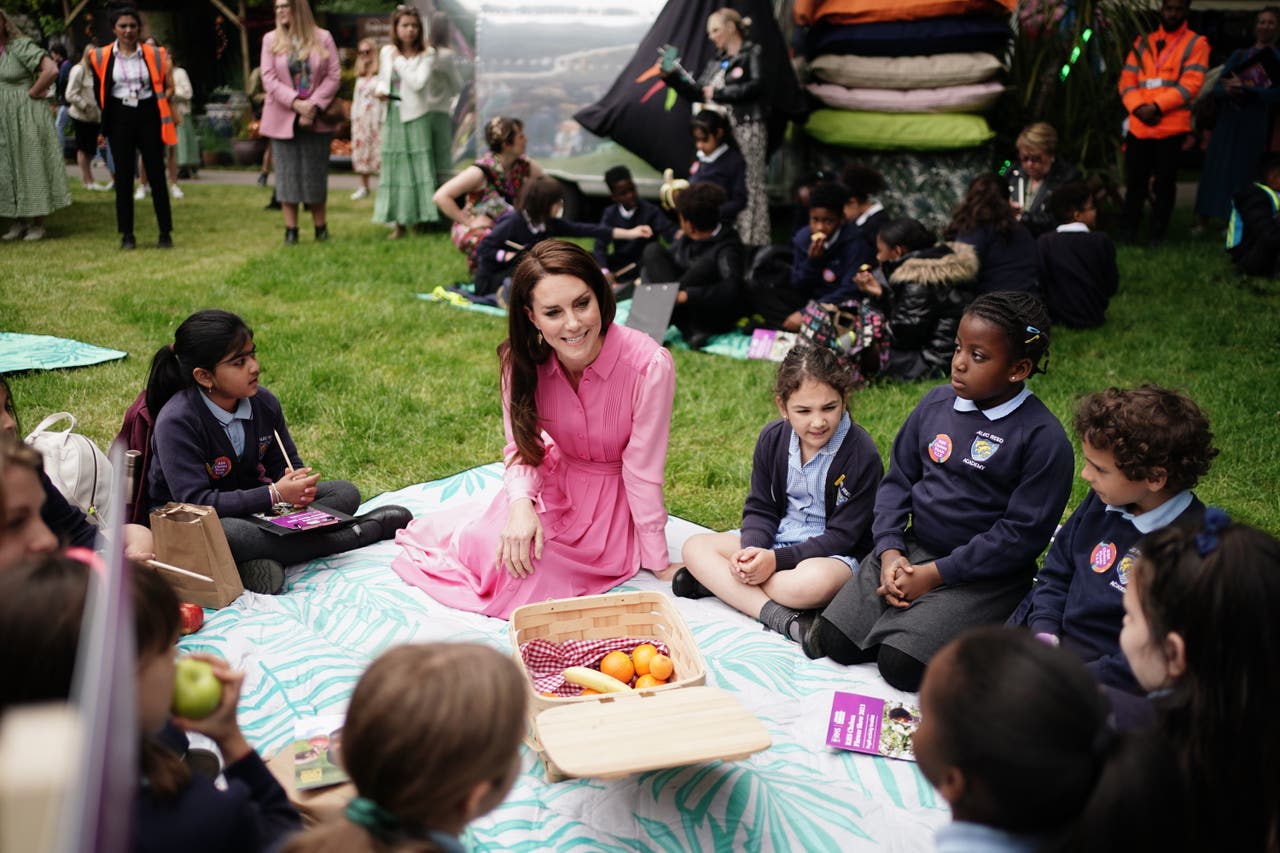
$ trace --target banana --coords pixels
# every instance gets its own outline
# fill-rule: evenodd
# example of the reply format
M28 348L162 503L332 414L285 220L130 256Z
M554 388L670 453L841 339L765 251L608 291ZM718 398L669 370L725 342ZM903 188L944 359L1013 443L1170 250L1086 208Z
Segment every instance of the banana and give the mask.
M599 691L600 693L627 692L631 691L630 686L614 678L589 667L576 666L567 668L563 672L563 678L568 682Z

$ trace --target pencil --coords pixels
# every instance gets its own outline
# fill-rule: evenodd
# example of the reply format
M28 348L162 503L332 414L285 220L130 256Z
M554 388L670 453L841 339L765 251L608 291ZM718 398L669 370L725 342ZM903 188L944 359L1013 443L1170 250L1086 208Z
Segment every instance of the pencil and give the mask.
M510 240L505 240L505 245L518 251L523 251L526 247L523 245Z
M620 275L624 275L632 270L637 266L634 262L630 263L618 270L614 271L615 278Z
M278 430L273 430L276 441L284 459L284 460L288 473L292 474L294 471L291 461L284 446Z

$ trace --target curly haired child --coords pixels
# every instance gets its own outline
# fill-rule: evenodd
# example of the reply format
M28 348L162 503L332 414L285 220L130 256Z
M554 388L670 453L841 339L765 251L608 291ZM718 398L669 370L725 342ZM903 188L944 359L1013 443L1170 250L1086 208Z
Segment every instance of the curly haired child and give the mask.
M1151 384L1135 389L1112 388L1083 397L1077 408L1074 425L1083 447L1084 464L1080 474L1092 489L1055 537L1034 586L1010 622L1027 626L1047 643L1061 644L1078 655L1101 683L1132 692L1139 690L1118 643L1123 619L1123 596L1141 552L1141 538L1168 525L1198 525L1205 508L1191 491L1217 454L1208 420L1196 404L1186 395Z

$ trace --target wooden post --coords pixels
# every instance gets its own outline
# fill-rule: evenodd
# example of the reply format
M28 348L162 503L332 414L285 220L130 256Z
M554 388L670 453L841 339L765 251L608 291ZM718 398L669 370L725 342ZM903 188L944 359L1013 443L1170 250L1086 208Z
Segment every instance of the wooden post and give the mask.
M242 56L242 68L243 72L242 87L247 84L251 68L249 53L249 42L245 20L247 16L246 6L244 0L238 0L238 14L233 12L220 0L210 0L211 4L217 9L231 22L236 25L240 33L240 44Z

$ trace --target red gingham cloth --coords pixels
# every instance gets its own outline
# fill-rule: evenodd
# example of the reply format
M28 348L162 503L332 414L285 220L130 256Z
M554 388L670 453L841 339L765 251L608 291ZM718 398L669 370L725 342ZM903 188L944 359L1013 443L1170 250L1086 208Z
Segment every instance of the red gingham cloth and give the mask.
M537 693L551 693L559 697L579 696L583 687L565 682L562 673L565 668L573 666L584 666L598 668L599 663L609 652L620 650L630 653L637 646L646 642L655 646L660 654L669 655L666 643L653 638L613 638L601 640L553 642L541 639L535 639L520 645L520 654Z

